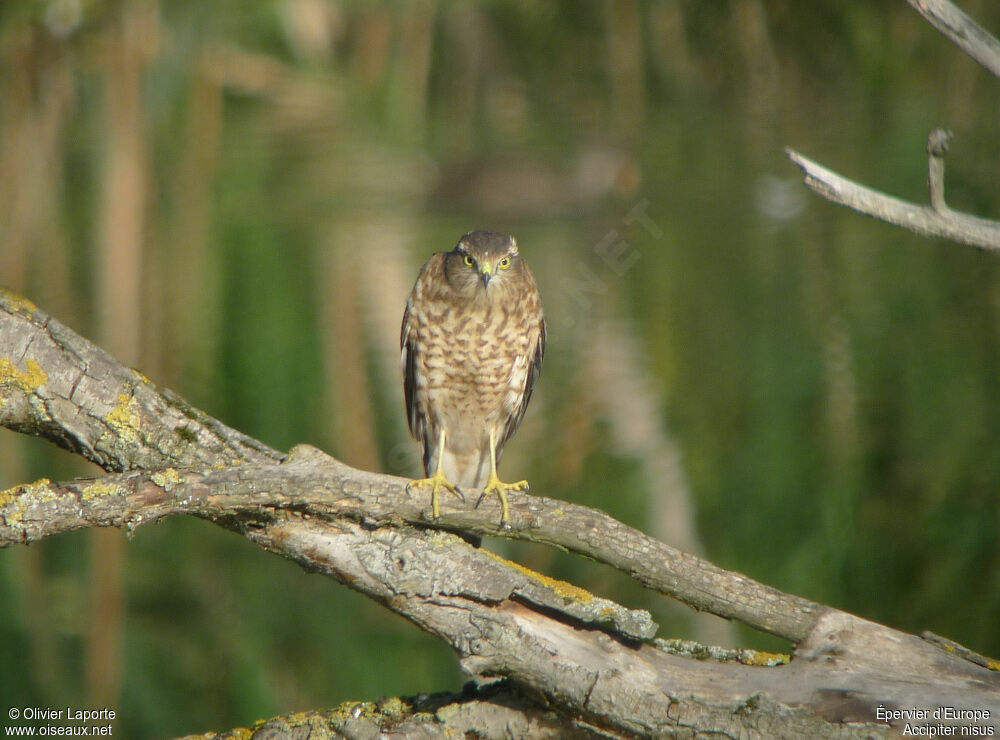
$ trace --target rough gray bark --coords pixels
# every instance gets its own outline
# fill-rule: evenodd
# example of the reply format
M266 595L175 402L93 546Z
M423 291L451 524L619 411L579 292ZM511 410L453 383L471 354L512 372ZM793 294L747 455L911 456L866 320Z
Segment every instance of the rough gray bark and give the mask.
M190 405L171 391L157 388L142 374L125 366L34 306L30 301L0 288L7 322L14 317L31 323L32 329L13 329L9 323L2 328L5 349L0 362L0 382L5 385L4 402L0 404L0 424L13 430L46 438L108 470L151 469L170 465L201 466L278 462L283 454L224 425ZM43 384L45 392L35 392Z
M557 544L618 567L648 585L688 603L784 636L798 643L792 659L750 651L732 655L685 649L651 639L657 629L644 611L628 609L505 560L427 524L428 502L407 495L402 479L352 469L308 446L298 447L287 457L217 422L115 360L18 296L0 291L0 424L44 436L115 472L100 478L57 483L41 480L0 493L0 545L31 542L57 532L92 526L134 527L170 514L193 514L238 532L255 544L332 577L382 603L451 646L465 669L481 684L505 678L510 687L487 698L477 695L450 701L422 731L445 732L445 717L462 716L486 736L499 736L491 722L513 710L537 737L545 736L555 715L563 731L652 736L691 736L704 732L753 737L867 737L888 735L891 724L879 723L878 708L964 707L1000 716L1000 674L926 641L781 592L658 543L596 511L538 497L511 496L512 530L499 530L495 502L478 510L445 506L437 526ZM367 719L388 731L418 717L417 709L392 719L373 714Z

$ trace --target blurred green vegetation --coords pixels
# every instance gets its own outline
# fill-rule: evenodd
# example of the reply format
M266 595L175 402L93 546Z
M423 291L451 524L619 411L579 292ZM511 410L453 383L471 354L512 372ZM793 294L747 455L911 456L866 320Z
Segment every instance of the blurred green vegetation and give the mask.
M925 135L938 125L955 131L947 178L952 207L1000 218L998 82L898 1L830 0L803 5L785 0L488 2L188 1L4 0L0 19L0 281L224 421L280 449L310 441L352 464L399 474L417 473L417 452L406 433L396 361L402 304L422 260L474 227L514 232L540 283L549 321L549 353L531 410L503 460L508 477L527 476L536 492L603 508L623 520L770 584L910 631L934 630L988 654L1000 654L1000 263L995 255L912 235L826 204L805 191L782 149L790 145L843 173L901 197L924 201ZM10 706L118 705L123 737L158 737L245 724L266 715L388 695L458 688L463 679L451 654L433 638L333 582L303 572L202 521L175 520L141 528L119 554L122 572L94 560L92 532L0 552L0 696ZM666 636L705 635L686 613L595 564L536 548L490 542L525 563L655 614ZM5 432L0 437L0 486L95 472L48 445ZM1000 31L1000 5L972 0L962 6L987 28ZM119 651L102 674L91 652L103 629ZM96 602L105 571L123 609ZM774 640L742 630L728 637L742 645L775 646Z

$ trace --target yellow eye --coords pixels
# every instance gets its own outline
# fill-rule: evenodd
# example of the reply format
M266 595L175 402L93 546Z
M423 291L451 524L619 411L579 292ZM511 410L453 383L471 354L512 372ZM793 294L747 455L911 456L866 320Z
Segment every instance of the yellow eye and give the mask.
M466 265L470 266L474 266L475 262L473 258L469 255L465 255L464 257L464 261Z
M507 269L510 267L511 261L509 257L505 256L499 260L498 265L500 269Z

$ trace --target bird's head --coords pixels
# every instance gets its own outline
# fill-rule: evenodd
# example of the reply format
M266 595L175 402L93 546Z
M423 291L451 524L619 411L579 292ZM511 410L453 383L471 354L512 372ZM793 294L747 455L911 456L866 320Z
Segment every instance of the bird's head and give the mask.
M445 272L448 283L459 295L468 298L484 295L501 298L526 268L520 257L515 239L505 233L477 230L464 235L453 250L445 255Z

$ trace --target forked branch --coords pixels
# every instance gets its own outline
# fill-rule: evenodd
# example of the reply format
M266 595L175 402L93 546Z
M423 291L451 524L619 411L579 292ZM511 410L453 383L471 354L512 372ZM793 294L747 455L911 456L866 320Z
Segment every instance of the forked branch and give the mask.
M897 198L860 184L829 169L790 148L785 150L790 159L802 169L806 185L825 198L859 212L923 235L940 237L990 250L1000 249L1000 223L952 210L944 201L944 156L950 134L937 128L930 134L927 147L929 163L928 171L929 205L920 205Z
M955 211L948 207L944 199L944 158L951 133L936 128L929 136L927 147L929 159L928 185L930 192L930 206L924 206L899 199L853 181L825 167L789 147L786 154L803 170L806 185L825 198L839 204L922 235L942 237L957 242L991 250L1000 249L1000 223ZM995 76L1000 77L1000 42L948 0L908 0L909 4L938 30Z

